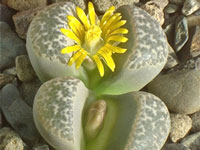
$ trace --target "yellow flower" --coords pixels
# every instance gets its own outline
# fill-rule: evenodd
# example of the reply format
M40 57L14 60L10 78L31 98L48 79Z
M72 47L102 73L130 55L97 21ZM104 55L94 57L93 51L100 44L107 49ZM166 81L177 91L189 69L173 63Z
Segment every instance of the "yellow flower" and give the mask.
M98 18L96 15L93 4L90 1L88 4L88 18L82 8L76 7L76 11L79 19L73 16L67 16L68 24L70 29L61 28L61 32L68 37L74 40L76 44L71 46L66 47L61 50L61 54L69 53L73 52L73 56L69 59L68 65L72 65L75 61L77 70L86 58L86 57L92 60L96 63L98 69L101 77L105 76L104 75L104 67L102 61L104 61L113 72L115 68L115 64L112 57L112 53L124 53L128 49L121 48L117 46L120 42L125 43L128 39L122 35L128 33L128 30L125 28L121 28L126 22L126 20L121 20L122 17L120 13L114 13L115 7L113 6L109 8L100 20Z

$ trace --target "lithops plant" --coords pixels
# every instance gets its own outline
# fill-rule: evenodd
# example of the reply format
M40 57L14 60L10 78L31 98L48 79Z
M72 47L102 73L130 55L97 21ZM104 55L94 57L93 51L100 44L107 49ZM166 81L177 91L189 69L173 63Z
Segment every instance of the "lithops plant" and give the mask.
M168 46L165 36L159 24L150 16L146 12L135 6L123 6L115 10L112 6L100 19L96 14L93 4L89 2L87 16L81 8L75 6L72 2L61 2L49 6L36 15L29 28L27 36L27 49L32 64L38 76L42 81L46 81L38 91L35 98L33 110L35 123L42 136L57 150L142 150L146 149L151 150L159 150L164 143L168 135L170 123L168 110L162 101L154 95L144 92L138 91L153 79L161 70L164 66L167 60Z
M122 6L116 11L121 13L122 19L127 21L123 28L127 28L129 33L127 35L128 41L120 46L128 50L122 54L113 54L113 58L115 62L115 71L113 72L104 66L105 70L104 76L102 77L98 74L97 67L89 69L93 67L91 61L87 60L77 69L74 62L69 68L66 65L73 53L66 53L64 56L60 51L65 47L74 45L75 41L63 34L60 30L62 28L70 29L66 20L68 16L77 16L75 5L69 2L67 3L57 3L46 8L45 10L38 14L32 22L29 28L27 38L27 48L30 59L35 70L41 80L46 81L52 78L60 76L73 76L82 80L87 87L94 90L99 93L106 94L120 94L132 91L136 91L142 88L160 72L167 60L168 48L165 36L159 24L150 16L142 10L134 6Z
M42 136L54 147L58 150L116 150L158 150L161 148L165 141L169 132L169 126L170 122L169 118L169 114L166 107L162 101L154 95L144 92L133 92L121 95L117 95L113 96L105 95L100 96L86 88L82 81L78 79L70 77L64 77L62 78L56 78L46 82L42 85L35 97L33 113L36 125Z

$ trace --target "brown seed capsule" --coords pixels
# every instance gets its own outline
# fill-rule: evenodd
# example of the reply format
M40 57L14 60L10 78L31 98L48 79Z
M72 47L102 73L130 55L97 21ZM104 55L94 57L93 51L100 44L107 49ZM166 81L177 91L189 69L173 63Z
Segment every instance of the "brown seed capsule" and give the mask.
M102 128L103 127L103 123L106 112L106 108L107 106L105 101L103 100L98 100L91 104L90 108L88 109L87 116L86 124L85 129L85 133L87 137L87 138L92 139L90 138L95 138L98 134Z

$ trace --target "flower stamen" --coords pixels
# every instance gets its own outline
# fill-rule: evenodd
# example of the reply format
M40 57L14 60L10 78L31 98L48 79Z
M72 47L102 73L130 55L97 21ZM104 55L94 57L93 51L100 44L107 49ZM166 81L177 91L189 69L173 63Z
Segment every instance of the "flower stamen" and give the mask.
M90 50L94 49L95 45L96 47L99 42L100 42L101 36L102 31L100 27L96 25L91 25L88 30L89 31L86 31L84 39L85 41L85 43L89 50Z

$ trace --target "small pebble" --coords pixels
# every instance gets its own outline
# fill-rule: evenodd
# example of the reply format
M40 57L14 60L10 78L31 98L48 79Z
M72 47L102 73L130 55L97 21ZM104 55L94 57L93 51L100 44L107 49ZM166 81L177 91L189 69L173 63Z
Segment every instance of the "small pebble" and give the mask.
M6 84L8 85L4 86L0 93L0 107L5 117L8 122L21 137L27 144L32 145L39 141L40 136L35 126L33 119L32 109L22 100L16 87L12 84Z
M196 56L200 55L200 45L199 47L200 43L200 26L194 26L189 28L189 38L188 40L181 50L177 53L178 58L180 62L187 61L185 60L192 59L194 57L198 57Z
M195 12L194 11L194 15L200 15L200 9ZM200 2L200 1L199 0L199 2Z
M148 1L148 2L141 6L141 8L148 12L151 16L153 16L155 20L157 20L161 26L163 25L164 21L164 17L163 8L161 8L158 4L153 1Z
M169 4L168 4L164 11L169 14L175 13L178 9L179 7L176 5L171 3Z
M148 84L148 91L161 98L171 112L174 112L184 114L190 114L195 112L199 110L200 108L200 100L199 102L200 96L200 70L198 69L184 69L182 70L178 70L175 72L170 73L166 74L162 74L158 75L155 79ZM197 68L193 65L191 67Z
M121 6L124 5L133 5L133 3L137 3L140 1L138 0L92 0L92 1L94 5L96 10L102 13L103 13L107 10L112 6L115 6L116 9Z
M43 7L47 6L47 0L6 0L5 2L7 6L16 10L21 11L27 10L39 7L39 6Z
M16 31L19 37L23 39L26 39L26 36L29 25L34 17L37 15L38 11L42 10L44 8L42 7L37 7L37 8L29 10L23 11L22 11L18 13L13 16L13 19L15 26Z
M12 66L14 66L15 62L15 57L19 55L22 55L26 53L25 42L18 37L17 34L12 31L9 25L5 22L0 21L0 33L1 37L0 52L0 70L2 70Z
M40 80L36 78L29 82L22 82L19 87L19 91L22 98L31 108L33 105L35 95L39 88L42 84Z
M176 55L172 47L168 44L169 48L168 58L167 59L167 63L165 65L164 70L167 69L171 68L177 65L178 64L178 60Z
M15 13L15 11L8 8L7 6L0 3L0 21L3 21L7 23L11 26L14 26L12 19L12 17Z
M12 81L15 80L15 76L7 74L0 74L0 89L4 86L9 83L10 83L14 82Z
M169 0L170 3L173 3L179 5L183 5L183 4L185 0Z
M180 51L183 46L184 46L188 39L188 30L187 21L185 17L184 16L180 16L176 19L175 28L175 32L174 47L176 52Z
M19 79L19 80L24 81L30 81L35 77L35 73L33 69L28 56L26 55L20 55L22 56L17 56L16 59L16 69L17 75Z
M200 55L196 57L194 57L192 58L180 63L174 67L169 69L166 73L171 73L182 70L196 70L200 71Z
M173 44L174 46L175 32L175 26L176 16L172 16L174 17L170 17L169 19L165 20L165 24L163 25L163 29L167 37L168 41L169 44L174 47Z
M200 8L200 2L197 1L199 0L185 0L184 3L182 10L182 13L187 16L190 15L196 11Z
M200 26L195 26L195 32L193 36L191 37L192 39L190 50L190 53L192 57L196 57L196 56L200 55Z
M195 26L200 26L200 14L198 15L191 15L186 18L188 23L188 26L189 28Z
M19 136L19 135L9 128L7 127L3 127L5 128L1 128L0 131L0 150L24 150L23 142Z
M158 6L162 9L164 9L168 4L169 3L168 0L151 0L158 4Z
M192 150L199 150L200 148L200 132L196 132L198 133L195 133L186 137L182 140L181 139L181 144L182 144L187 147L191 149Z
M187 132L188 133L192 126L192 121L190 117L186 115L178 114L170 114L171 122L171 127L170 134L169 136L172 141L172 142L176 142L186 136Z
M195 132L199 132L200 130L200 111L197 112L193 114L190 115L192 116L190 116L192 120L192 127L191 131L194 133Z
M75 5L83 9L84 10L88 7L85 5L87 5L85 0L68 0L71 1L74 3L75 3ZM56 3L65 1L67 0L51 0L51 3Z
M3 74L9 74L15 76L17 75L16 71L16 67L13 66L13 67L5 69L4 71L3 69Z
M161 150L192 150L190 149L187 147L186 147L183 145L179 143L172 143L168 144L165 144Z

